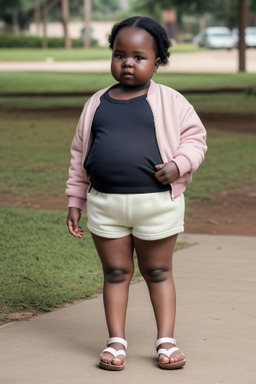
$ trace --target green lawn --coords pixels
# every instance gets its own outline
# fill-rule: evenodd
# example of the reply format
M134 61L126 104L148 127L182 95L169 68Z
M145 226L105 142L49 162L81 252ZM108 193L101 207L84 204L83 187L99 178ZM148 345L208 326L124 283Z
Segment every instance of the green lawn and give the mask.
M0 151L0 193L23 194L38 194L63 195L69 163L69 148L79 116L80 111L76 110L72 113L58 112L34 111L26 112L21 110L13 112L2 111L0 129L1 134ZM209 149L206 160L195 178L202 184L192 183L188 190L187 197L193 199L209 198L214 191L224 188L232 188L237 185L237 179L241 182L256 182L255 163L255 149L256 139L255 134L233 133L210 130L208 133ZM211 178L206 176L210 174Z
M8 313L22 310L34 312L47 311L66 302L93 296L101 291L102 283L101 266L88 233L80 240L73 238L66 229L66 211L35 210L1 207L0 212L0 271L1 279L0 302L0 321L4 322ZM11 114L3 111L0 115L1 148L0 146L1 168L0 193L27 194L63 195L69 162L69 148L78 116L61 118L49 113L24 112ZM256 160L255 156L256 138L255 134L232 133L211 129L208 133L208 141L209 149L204 163L195 174L193 181L187 188L186 197L188 203L205 199L210 199L213 193L218 190L234 188L243 183L256 183ZM81 221L82 227L86 229L86 219L84 214ZM135 276L140 276L137 269Z
M1 287L0 294L0 323L4 319L5 315L13 311L28 310L33 312L42 311L47 311L54 307L73 300L92 296L101 291L102 283L101 266L90 237L88 233L83 240L78 240L69 235L65 224L66 212L56 211L47 211L6 208L0 208L1 245L0 258Z
M79 48L75 48L71 50L67 50L59 48L44 49L36 48L19 48L0 48L0 61L44 61L50 58L56 61L73 61L96 60L105 60L111 58L112 51L107 47L97 47L95 48L87 49ZM194 52L202 49L193 44L178 44L171 47L171 52Z
M0 92L10 93L17 92L32 92L36 93L45 92L72 92L95 91L114 83L111 74L105 73L69 73L35 72L0 72ZM203 74L159 73L154 76L155 81L174 88L178 90L191 89L209 89L222 88L247 87L256 88L256 74L241 73L231 74Z
M0 302L0 322L6 321L6 316L9 312L26 310L34 312L47 311L66 302L95 295L101 290L102 282L101 266L88 232L81 240L73 238L66 229L66 212L59 211L23 209L2 207L0 211L0 271L1 279ZM9 98L0 100L0 194L6 193L14 195L52 195L63 196L70 158L69 148L85 97L77 98ZM192 183L187 187L186 198L189 204L204 199L210 199L215 191L233 188L245 183L256 183L256 160L255 156L256 138L255 133L227 132L212 128L208 132L208 150L205 162L195 174ZM255 112L255 95L242 94L188 95L189 100L201 111ZM40 90L49 88L57 90L62 87L66 91L72 89L75 78L77 87L84 74L41 77L36 74L37 83ZM256 77L238 76L230 77L217 76L215 80L220 83L226 81L230 84L249 84L249 79L254 82ZM27 80L31 89L33 83L26 77L17 75L16 80L18 89L23 90ZM110 80L104 76L98 79L90 75L85 79L92 84L97 80L99 87ZM15 77L12 82L4 81L5 90L15 90ZM196 81L188 75L186 84L196 85ZM86 229L86 218L83 213L81 224ZM176 85L182 85L182 75ZM67 106L76 108L69 112ZM209 85L212 80L204 78ZM48 83L47 88L44 83L47 78ZM51 88L51 80L56 86ZM140 276L137 269L135 276Z
M0 236L1 240L0 261L1 288L0 293L0 325L7 321L7 313L27 311L36 314L43 311L48 311L65 303L79 299L93 297L102 291L103 280L101 263L94 246L91 237L87 232L82 239L76 239L69 234L66 228L66 212L60 211L49 211L6 208L0 208ZM140 277L135 257L136 268L134 278ZM82 216L81 223L85 230L86 224L86 219ZM184 246L184 244L180 243L176 245L176 250Z
M217 111L223 113L239 113L243 114L250 113L255 113L256 96L252 94L248 94L246 91L242 93L228 93L206 94L186 94L186 98L190 101L198 113L213 112ZM81 111L88 97L84 96L77 97L0 97L0 109L8 111L15 109L16 112L24 110L43 110L45 109L53 111L59 109L69 109L73 110L75 109L78 111L73 111L74 116Z

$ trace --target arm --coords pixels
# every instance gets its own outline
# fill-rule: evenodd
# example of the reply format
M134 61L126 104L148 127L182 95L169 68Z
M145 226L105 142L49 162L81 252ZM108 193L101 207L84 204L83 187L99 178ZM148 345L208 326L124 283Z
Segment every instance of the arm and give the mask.
M206 131L200 119L192 106L188 103L189 108L184 108L182 116L180 122L180 141L178 146L176 150L173 154L172 160L176 165L179 171L179 176L181 177L188 173L194 173L198 168L204 159L207 150L206 139Z
M176 111L179 111L179 118L176 123L178 138L178 144L172 155L169 159L169 161L164 164L159 164L154 167L158 170L157 171L154 176L164 185L175 182L178 179L193 173L195 172L203 160L207 149L206 142L206 131L200 119L192 106L187 101L184 97L182 96L177 101L177 106Z

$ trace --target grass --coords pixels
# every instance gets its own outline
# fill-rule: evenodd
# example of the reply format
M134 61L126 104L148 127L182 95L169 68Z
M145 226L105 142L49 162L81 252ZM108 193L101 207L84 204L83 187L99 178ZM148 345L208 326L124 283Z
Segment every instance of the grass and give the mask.
M0 51L1 61L44 61L50 58L56 61L73 61L96 60L106 60L111 58L111 50L107 47L102 48L98 47L89 49L77 48L71 50L67 50L60 48L51 48L47 49L35 48L22 48L18 49L14 48L1 48Z
M58 49L54 48L49 49L33 48L28 49L22 48L1 48L0 53L1 61L44 61L50 58L54 59L56 61L72 61L95 60L105 60L110 59L112 54L111 50L107 47L97 47L89 49L77 48L71 50L67 50L59 48ZM171 47L171 52L195 52L203 49L193 44L178 44Z
M63 193L69 162L69 148L78 117L78 115L71 118L48 115L44 113L25 113L21 111L10 114L6 112L2 114L0 153L1 162L0 165L0 193L21 194L32 194L36 193L62 195Z
M70 301L93 296L101 291L102 283L101 266L90 237L88 235L79 241L68 234L65 223L66 211L32 210L1 207L0 212L0 271L1 279L0 304L0 323L6 321L7 314L16 311L30 311L36 313L49 310ZM16 195L37 194L63 196L69 163L69 148L84 100L80 98L64 98L40 99L34 98L12 99L0 100L0 132L1 136L0 149L0 192ZM186 194L188 202L210 199L215 191L234 188L245 183L256 183L256 160L255 155L256 137L253 133L229 132L212 129L208 132L208 151L205 162L195 174L193 183L188 186ZM189 98L198 109L216 111L255 112L255 96L243 94L229 95L188 95ZM71 112L65 109L71 102L76 109ZM75 77L71 76L69 82L70 88ZM84 214L81 226L86 227ZM38 87L44 87L44 77ZM67 85L65 75L62 79L66 88ZM9 89L15 89L14 81ZM186 78L193 83L192 76ZM104 75L100 81L107 81ZM61 86L61 81L57 84L56 89ZM140 274L136 268L136 278ZM62 111L55 108L65 107ZM38 110L38 105L45 109ZM218 82L225 78L220 76ZM77 75L78 82L82 77ZM237 82L242 79L236 76ZM21 87L17 78L17 85Z
M18 111L11 114L7 111L1 113L0 174L0 193L21 194L30 194L63 195L69 162L69 149L79 115L79 110L73 113L62 113L30 112ZM199 181L190 185L188 192L189 199L202 198L210 198L213 191L223 188L233 188L239 179L241 183L256 180L255 167L255 149L256 139L254 135L232 132L232 136L229 132L208 131L209 150L205 161L197 176ZM198 182L203 183L199 185L200 195L198 193ZM208 174L212 175L209 180Z
M205 94L187 94L186 98L191 102L195 109L199 114L208 112L215 113L216 111L219 113L238 113L240 114L255 113L256 94L242 93L227 93Z
M88 232L80 241L69 235L65 225L66 211L48 211L7 208L1 207L0 212L0 270L1 280L0 303L0 324L5 322L8 313L19 311L27 311L35 313L46 311L74 300L93 296L102 290L102 276L100 263ZM38 115L24 114L9 117L1 129L1 174L4 170L5 178L1 180L1 192L24 194L28 193L51 194L54 186L54 193L62 195L64 191L69 159L68 148L76 118L61 119L58 124L55 118L44 116L44 121L40 121ZM195 173L193 183L188 186L186 197L189 202L211 198L214 191L233 188L247 182L256 183L256 175L254 171L256 166L255 152L256 136L252 134L233 133L211 130L208 134L209 150L205 161L199 171ZM86 227L86 219L84 214L81 221L82 227ZM139 277L138 268L134 276Z
M1 288L0 293L0 325L7 321L9 313L26 311L36 314L43 311L48 311L65 303L79 299L93 297L102 290L103 279L100 259L97 255L91 237L87 232L82 239L76 239L69 234L66 228L66 212L60 211L48 211L7 208L0 208L0 236L1 240L0 259ZM86 227L86 220L83 214L81 221L82 227ZM140 275L136 264L135 279ZM175 250L185 245L179 242Z
M7 93L20 92L24 93L31 92L37 93L44 92L72 92L95 91L114 83L112 76L108 73L63 73L41 72L0 72L0 93ZM156 82L161 83L179 90L190 89L210 89L227 87L231 88L238 87L247 87L256 88L256 74L243 73L229 74L210 74L157 73L154 78Z
M186 196L188 201L192 202L195 201L210 200L216 191L226 190L236 188L247 183L256 183L256 174L254 170L256 166L255 147L256 149L256 137L255 133L232 132L217 130L208 130L208 151L205 160L198 171L194 174L192 183L187 188Z
M8 312L23 310L35 312L40 311L47 311L64 303L81 298L91 297L101 290L102 280L101 265L89 236L79 241L68 234L65 224L66 212L56 211L38 211L10 208L0 208L1 234L0 268L1 278L0 305L0 322Z
M6 322L8 313L27 311L35 313L48 310L74 300L94 296L101 291L102 283L102 275L100 262L88 232L83 239L78 240L70 236L66 228L66 211L31 210L1 207L0 212L0 273L1 279L0 302L0 325ZM46 113L42 114L21 112L12 114L1 112L0 117L0 131L1 135L0 152L1 171L0 188L0 193L16 194L21 195L27 194L64 195L65 185L69 163L69 148L78 116L66 118ZM86 218L83 214L82 227L86 228ZM136 268L135 277L141 276ZM184 245L178 244L176 249Z
M254 94L250 94L246 92L241 93L227 93L205 94L186 94L186 98L191 102L198 113L215 112L217 111L223 113L238 113L242 114L251 113L255 113L255 103L256 99ZM45 109L53 111L57 109L77 109L78 111L82 109L88 97L83 96L75 97L0 97L0 109L7 111L13 110L14 105L16 113L19 111L30 110L43 110Z

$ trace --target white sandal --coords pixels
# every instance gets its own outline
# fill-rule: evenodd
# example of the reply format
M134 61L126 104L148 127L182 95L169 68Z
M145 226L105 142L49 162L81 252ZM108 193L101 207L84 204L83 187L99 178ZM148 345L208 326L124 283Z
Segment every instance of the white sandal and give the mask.
M124 369L125 368L126 360L124 362L122 365L115 365L111 363L106 363L100 360L99 364L101 368L108 370L115 371L119 371ZM126 351L122 350L115 350L114 348L108 347L101 352L103 353L99 356L101 357L104 352L108 352L112 354L114 358L120 355L124 356L126 358ZM113 343L118 343L122 344L127 350L127 342L125 339L117 337L114 337L107 340L107 346L108 346Z
M175 369L183 367L186 363L186 359L184 354L181 351L181 355L184 357L183 360L176 362L171 363L163 364L158 361L158 366L163 369ZM157 351L158 355L158 359L161 354L162 354L166 355L168 359L175 351L180 351L180 349L176 347L173 347L168 350L166 349L160 349ZM157 340L156 339L155 346L156 350L161 344L166 343L170 343L176 345L176 340L172 338L161 338Z

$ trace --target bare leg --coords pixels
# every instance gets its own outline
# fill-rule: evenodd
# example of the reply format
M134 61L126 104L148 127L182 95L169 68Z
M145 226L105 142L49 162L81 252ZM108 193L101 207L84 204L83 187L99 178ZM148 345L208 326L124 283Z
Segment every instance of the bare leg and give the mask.
M109 333L109 337L120 337L125 339L125 322L128 299L128 294L130 282L134 272L133 251L133 241L132 236L128 236L117 239L109 239L97 236L92 234L93 239L98 253L102 263L104 278L103 296L107 325ZM101 355L101 360L106 363L111 363L115 365L122 365L124 361L124 357L121 355L113 359L113 355L107 352L106 352ZM124 349L123 345L114 342L111 347L117 350Z
M134 238L134 244L137 254L139 267L142 275L147 283L155 315L157 327L157 338L168 337L173 338L176 312L176 295L172 272L172 257L177 237L177 235L174 236L154 241L147 241ZM159 361L164 364L180 361L184 359L184 357L179 350L171 356L170 360L164 355L160 355ZM160 348L169 349L174 345L170 344L161 344L158 349Z

